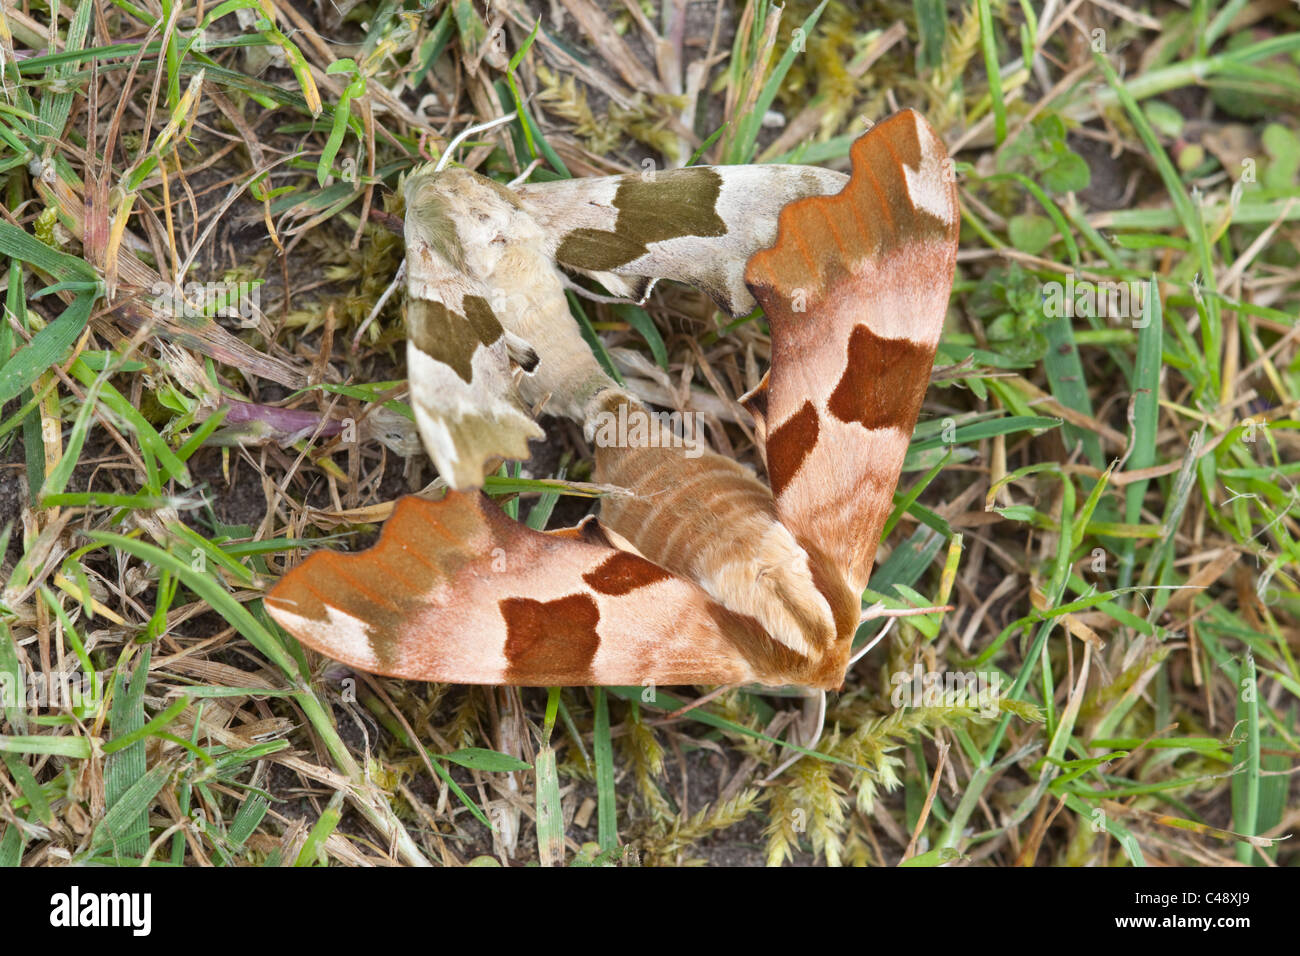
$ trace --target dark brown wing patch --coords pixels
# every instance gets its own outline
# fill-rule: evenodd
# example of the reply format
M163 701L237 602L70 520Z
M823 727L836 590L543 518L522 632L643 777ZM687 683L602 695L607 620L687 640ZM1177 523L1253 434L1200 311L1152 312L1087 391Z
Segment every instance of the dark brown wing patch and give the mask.
M581 674L588 683L591 679L593 662L601 641L596 629L600 616L595 600L587 594L576 594L546 602L525 598L505 598L498 604L507 626L507 637L504 650L507 661L506 682L513 684L526 682L540 686L556 683L582 683L574 677Z
M640 588L668 578L670 573L647 560L631 553L621 551L612 555L600 565L583 576L583 580L598 592L614 596L622 596Z
M806 402L799 410L770 434L766 446L769 475L774 495L779 496L787 484L794 476L817 442L820 429L816 410L811 402Z
M911 424L918 415L928 383L928 371L933 360L934 349L905 339L893 339L877 336L866 324L859 324L853 329L848 343L846 365L839 382L827 403L828 410L843 422L857 422L869 429L892 427L907 430L909 439Z

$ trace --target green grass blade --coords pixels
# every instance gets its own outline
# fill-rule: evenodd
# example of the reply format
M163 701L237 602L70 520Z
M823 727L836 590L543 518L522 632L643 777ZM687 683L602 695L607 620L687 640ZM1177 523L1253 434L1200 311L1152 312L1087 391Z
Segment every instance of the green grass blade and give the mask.
M1259 692L1254 657L1247 653L1240 669L1236 718L1240 732L1244 734L1244 740L1234 751L1233 758L1237 771L1232 781L1231 798L1234 831L1246 836L1258 835L1261 777L1261 757ZM1264 865L1264 861L1250 843L1238 842L1234 850L1238 863Z
M77 297L55 320L35 334L30 341L16 352L0 368L0 404L6 403L34 384L40 376L54 366L62 364L73 345L84 330L92 312L92 299L88 294Z
M595 720L593 734L593 746L596 775L598 810L598 842L602 851L614 850L618 845L616 793L614 783L614 767L607 694L605 688L597 687L593 689Z

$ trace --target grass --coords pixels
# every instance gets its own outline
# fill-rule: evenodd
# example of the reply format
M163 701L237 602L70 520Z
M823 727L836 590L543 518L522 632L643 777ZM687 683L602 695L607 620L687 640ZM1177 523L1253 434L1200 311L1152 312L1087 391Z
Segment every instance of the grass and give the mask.
M276 0L208 5L81 2L4 8L0 250L8 257L0 354L0 864L237 865L831 863L889 865L1294 865L1300 723L1300 565L1299 134L1300 16L1290 5L1206 0L1044 9L1033 2L742 2L694 6L685 25L670 6L592 3L562 24L519 2L497 24L461 0L397 0L315 20ZM517 111L507 131L464 143L456 158L502 181L638 171L642 162L842 162L863 123L900 105L922 109L953 148L963 205L961 252L948 324L867 599L957 606L941 619L906 618L850 674L815 744L786 747L801 699L736 691L672 718L698 691L640 688L521 690L414 684L353 673L303 651L262 612L262 591L310 548L365 545L398 496L430 482L405 398L399 294L361 331L403 255L391 226L400 176L469 125ZM667 386L726 422L769 349L762 317L727 323L693 290L663 286L644 308L572 301L596 354L633 387ZM537 528L572 523L596 493L585 448L558 425L543 455L488 482L514 516ZM223 284L259 307L225 314L190 288L186 308L156 311L150 303L172 282ZM928 694L912 674L971 675L988 693L974 701ZM715 431L743 461L755 452L733 423Z

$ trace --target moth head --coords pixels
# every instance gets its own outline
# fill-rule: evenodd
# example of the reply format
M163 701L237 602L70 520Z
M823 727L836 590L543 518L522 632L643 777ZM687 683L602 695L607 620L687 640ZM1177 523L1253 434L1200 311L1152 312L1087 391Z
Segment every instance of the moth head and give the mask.
M447 174L435 171L430 164L418 170L406 180L403 190L405 205L405 239L408 250L416 250L422 245L430 248L444 260L460 271L465 267L464 249L447 198L442 178Z
M515 212L521 208L520 202L509 188L489 178L460 167L437 171L431 163L415 170L402 187L405 205L405 237L408 250L424 244L459 271L466 269L466 242L463 231L481 223L489 229L505 227Z

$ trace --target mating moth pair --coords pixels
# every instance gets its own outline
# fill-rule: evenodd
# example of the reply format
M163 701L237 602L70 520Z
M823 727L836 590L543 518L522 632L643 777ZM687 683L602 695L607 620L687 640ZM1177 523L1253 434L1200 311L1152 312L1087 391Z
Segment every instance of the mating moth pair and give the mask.
M405 678L466 683L534 685L720 684L742 682L833 689L842 685L873 559L926 388L953 281L959 223L956 192L944 144L922 116L908 109L876 125L851 147L852 176L800 166L694 167L666 172L507 187L465 170L419 172L407 182L408 368L413 406L425 448L452 489L440 502L404 497L373 548L357 555L320 551L282 578L265 600L272 617L305 644L356 669ZM595 479L631 492L604 498L599 516L570 529L538 533L510 519L479 490L485 470L501 459L527 457L527 440L543 437L529 411L540 406L588 425L603 413L646 417L649 429L665 427L599 367L567 310L561 269L593 277L615 294L641 299L658 277L696 284L732 316L762 306L771 329L772 365L759 386L741 400L753 416L768 481L713 451L690 453L665 434L596 450Z

